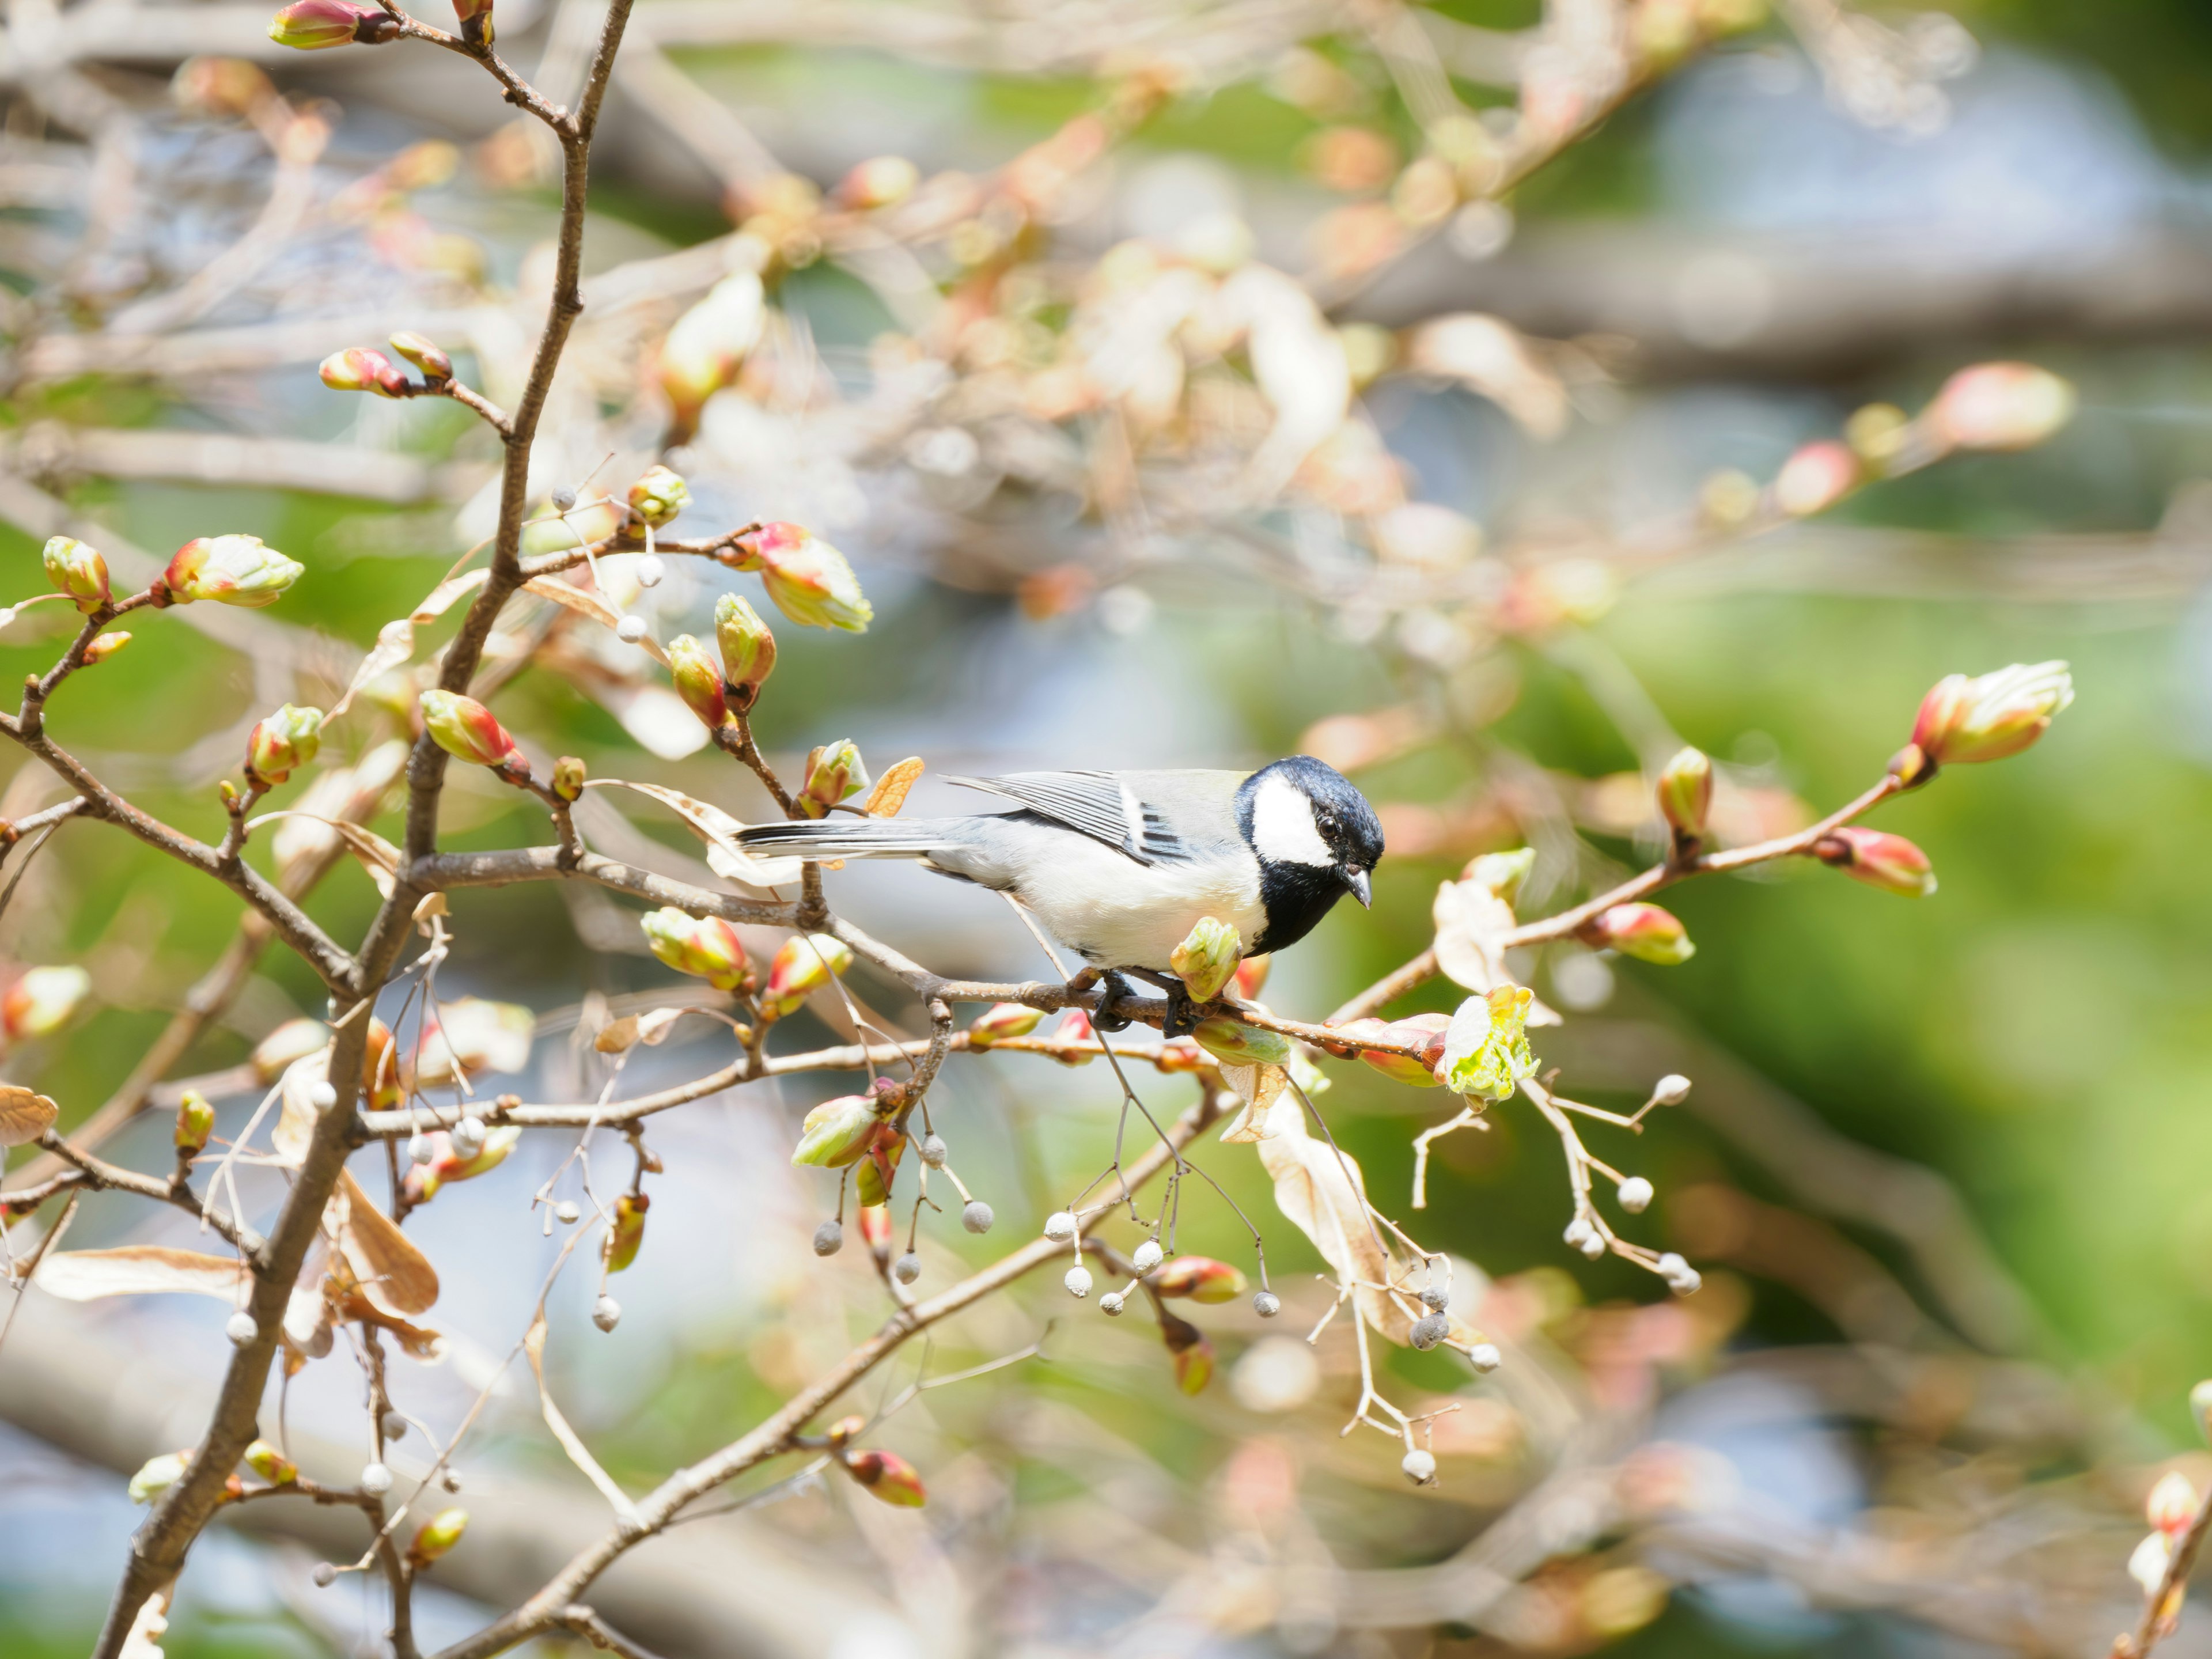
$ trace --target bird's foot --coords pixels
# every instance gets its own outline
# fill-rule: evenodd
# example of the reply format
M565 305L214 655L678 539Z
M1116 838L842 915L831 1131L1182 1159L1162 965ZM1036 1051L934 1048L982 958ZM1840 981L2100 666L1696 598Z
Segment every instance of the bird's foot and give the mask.
M1159 988L1165 994L1167 1010L1162 1025L1163 1037L1171 1039L1194 1032L1199 1022L1198 1007L1181 979L1172 975L1132 968L1127 973Z
M1124 975L1118 970L1108 969L1098 975L1097 981L1104 988L1098 1009L1091 1018L1094 1030L1103 1032L1115 1032L1125 1030L1133 1023L1129 1016L1110 1012L1111 1006L1116 1001L1133 996L1133 989Z

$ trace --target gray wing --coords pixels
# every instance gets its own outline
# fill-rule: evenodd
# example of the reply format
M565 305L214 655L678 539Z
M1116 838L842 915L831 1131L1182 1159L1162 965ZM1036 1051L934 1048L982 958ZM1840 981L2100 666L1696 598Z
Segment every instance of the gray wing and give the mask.
M1180 842L1115 773L1103 771L1061 771L1016 774L991 778L948 776L943 781L1002 796L1046 818L1097 840L1143 865L1181 854Z

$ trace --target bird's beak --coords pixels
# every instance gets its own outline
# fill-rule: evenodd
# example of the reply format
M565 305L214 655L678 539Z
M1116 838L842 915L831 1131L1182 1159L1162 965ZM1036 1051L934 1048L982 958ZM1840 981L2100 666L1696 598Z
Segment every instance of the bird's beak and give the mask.
M1369 872L1356 866L1347 866L1340 867L1340 874L1344 884L1364 908L1371 908L1371 888Z

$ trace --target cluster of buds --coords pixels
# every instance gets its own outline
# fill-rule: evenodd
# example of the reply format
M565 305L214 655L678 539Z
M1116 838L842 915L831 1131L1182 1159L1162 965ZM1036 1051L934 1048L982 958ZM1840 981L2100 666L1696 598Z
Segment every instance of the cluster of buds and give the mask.
M736 993L749 988L754 979L742 940L734 927L718 917L696 918L675 907L665 907L641 917L641 924L653 956L677 971L706 979L714 989Z
M1911 741L1890 763L1890 772L1907 788L1926 782L1945 763L1987 762L2008 757L2031 746L2074 698L2067 663L2053 660L2034 665L2015 665L1981 676L1949 675L1928 691L1918 711Z
M481 1139L440 1132L422 1138L424 1146L412 1153L421 1159L410 1169L403 1185L403 1194L410 1205L427 1203L441 1187L483 1175L503 1162L521 1138L520 1126L506 1125L483 1130ZM463 1127L475 1120L464 1120Z
M657 529L671 521L690 504L690 496L685 479L664 465L653 465L631 486L627 497L628 505L639 521Z
M283 784L295 769L312 763L319 752L324 712L313 707L299 707L287 703L256 724L249 735L246 763L248 781L264 787Z
M1678 965L1694 956L1695 947L1680 921L1662 908L1645 902L1631 902L1610 907L1579 930L1577 936L1594 948L1614 950L1637 959L1664 966Z
M1533 1074L1537 1066L1527 1040L1526 1025L1534 995L1528 988L1508 982L1463 1002L1451 1018L1436 1071L1447 1086L1462 1096L1498 1102L1510 1097L1522 1079Z
M62 1028L74 1015L91 989L91 975L76 964L33 967L17 978L0 997L0 1036L10 1042L47 1036Z
M304 567L251 535L231 534L192 539L179 549L151 589L157 607L206 600L254 610L273 605L303 574Z
M826 1436L829 1448L848 1475L859 1485L880 1501L898 1507L921 1508L927 1503L927 1491L914 1465L897 1455L878 1449L851 1449L850 1443L866 1428L864 1419L853 1415L831 1425Z
M425 729L441 749L459 759L527 777L530 765L513 738L486 707L470 697L441 690L422 691L418 701Z
M868 787L870 781L858 748L850 739L842 739L814 749L809 755L797 805L808 817L821 818L836 805Z
M1201 919L1170 955L1170 966L1182 980L1190 999L1201 1002L1212 1000L1234 977L1242 958L1243 944L1236 927L1210 915Z
M2172 1565L2175 1547L2191 1526L2203 1501L2191 1480L2179 1470L2169 1470L2154 1484L2146 1499L2145 1516L2152 1528L2129 1558L2128 1571L2148 1597L2158 1595ZM2178 1617L2185 1585L2176 1584L2170 1604L2159 1609L2161 1620Z
M1418 1087L1437 1087L1446 1080L1440 1073L1453 1016L1426 1012L1390 1023L1374 1017L1352 1021L1340 1028L1345 1037L1389 1043L1419 1050L1419 1057L1346 1044L1340 1053L1354 1056L1391 1079Z
M1904 896L1918 897L1930 896L1937 890L1937 880L1927 854L1911 842L1897 835L1845 825L1820 838L1812 848L1813 855L1825 864L1864 883Z
M797 525L776 520L736 537L723 559L742 571L760 573L767 595L788 618L804 625L863 632L872 619L873 612L846 557L831 544Z
M1696 748L1685 748L1673 757L1661 773L1656 788L1656 801L1662 816L1670 829L1678 856L1685 856L1694 850L1705 831L1713 795L1713 771L1710 758Z
M103 554L88 544L68 536L57 535L46 541L42 553L45 572L55 590L73 600L81 612L89 616L112 601L111 580Z
M798 1011L811 994L828 985L834 976L842 977L851 967L854 958L850 948L834 936L817 933L793 936L785 941L772 961L768 980L757 1002L763 1018L782 1018Z
M277 44L300 50L313 50L352 44L381 45L398 37L404 30L399 21L378 6L353 0L296 0L274 14L267 30L268 38Z
M714 614L716 639L722 662L723 690L728 705L740 713L749 712L774 668L777 656L774 635L747 601L735 594L723 594L717 601Z

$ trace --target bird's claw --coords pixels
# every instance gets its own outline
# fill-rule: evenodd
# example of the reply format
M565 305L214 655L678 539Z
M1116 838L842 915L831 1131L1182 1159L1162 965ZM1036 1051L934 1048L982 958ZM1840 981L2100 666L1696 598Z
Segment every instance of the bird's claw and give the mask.
M1103 988L1099 1006L1091 1018L1095 1030L1110 1033L1126 1030L1133 1023L1130 1016L1113 1013L1110 1010L1114 1002L1133 996L1133 988L1121 971L1108 969L1098 977Z

